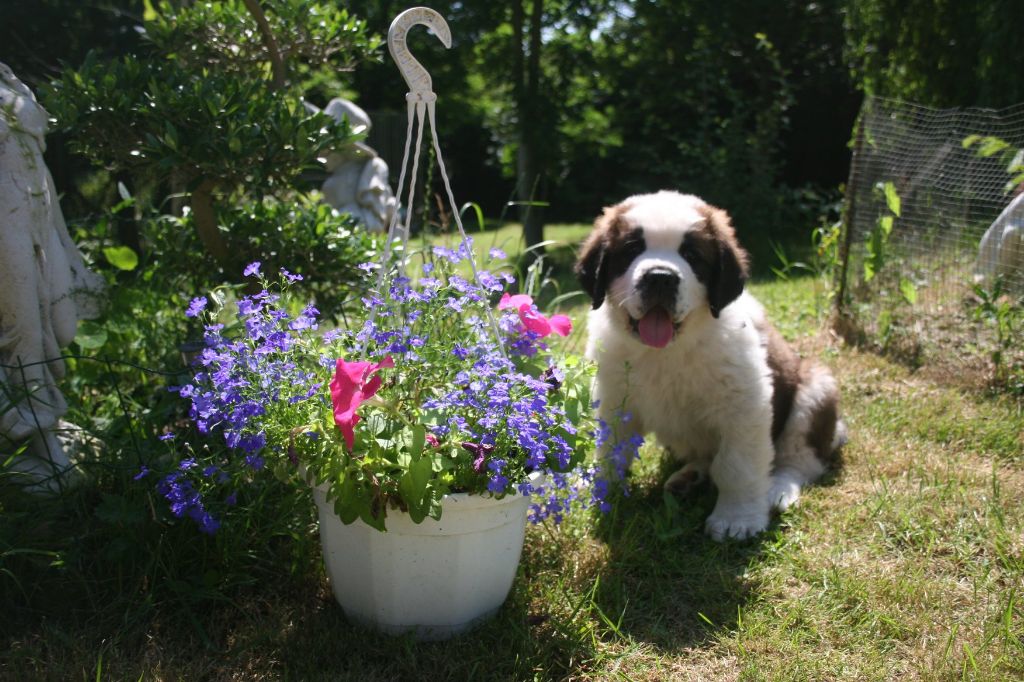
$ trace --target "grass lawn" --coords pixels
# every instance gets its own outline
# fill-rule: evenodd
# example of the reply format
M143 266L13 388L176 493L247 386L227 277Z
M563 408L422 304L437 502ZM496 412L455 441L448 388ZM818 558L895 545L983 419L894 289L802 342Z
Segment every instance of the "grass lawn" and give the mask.
M671 471L657 445L647 445L634 476L634 492L604 519L582 514L560 526L531 527L512 595L497 617L466 636L436 644L370 634L347 624L320 569L312 516L253 545L242 536L208 539L189 529L174 530L152 544L164 569L116 575L87 552L110 552L110 547L88 545L31 563L12 554L33 528L40 549L55 528L89 528L105 501L85 493L36 522L23 505L4 508L0 569L5 605L0 646L0 676L6 679L102 679L549 680L863 680L1024 679L1024 417L1020 403L965 391L838 342L823 330L813 279L753 284L783 333L806 355L819 357L833 368L843 388L843 409L852 435L841 465L758 538L746 542L713 543L701 531L715 499L710 489L682 502L662 495L661 484ZM478 247L500 246L515 254L514 226L478 237ZM224 588L222 557L235 552L247 573ZM586 227L570 226L549 231L550 237L577 244ZM185 555L208 571L184 576L172 568ZM572 259L570 247L548 247L559 269ZM576 298L571 311L581 316L587 304ZM153 585L154 577L182 583ZM553 278L565 293L569 279Z

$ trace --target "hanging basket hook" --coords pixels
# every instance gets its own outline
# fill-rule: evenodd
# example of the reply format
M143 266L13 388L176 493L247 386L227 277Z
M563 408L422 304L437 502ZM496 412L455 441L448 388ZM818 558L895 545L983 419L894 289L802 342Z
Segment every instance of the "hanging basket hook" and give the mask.
M388 48L409 88L407 100L420 102L435 101L436 97L432 90L432 81L428 72L410 51L406 40L409 30L415 25L424 25L434 33L446 48L451 47L451 32L445 19L435 10L425 7L416 7L405 10L394 19L388 31Z

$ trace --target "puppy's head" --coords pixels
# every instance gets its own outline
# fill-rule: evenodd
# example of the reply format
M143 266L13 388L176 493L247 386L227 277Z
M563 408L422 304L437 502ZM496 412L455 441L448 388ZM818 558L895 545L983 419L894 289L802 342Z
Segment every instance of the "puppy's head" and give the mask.
M654 194L634 196L617 205L605 209L582 247L575 269L583 288L591 298L594 309L609 304L626 331L648 346L660 348L670 343L686 317L697 308L706 307L714 318L741 294L748 275L748 255L738 244L727 214L692 195L665 191Z

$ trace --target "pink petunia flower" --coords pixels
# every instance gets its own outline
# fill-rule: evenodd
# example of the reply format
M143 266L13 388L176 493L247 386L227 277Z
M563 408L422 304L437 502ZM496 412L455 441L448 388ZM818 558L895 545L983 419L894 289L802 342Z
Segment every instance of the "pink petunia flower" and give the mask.
M498 303L498 310L504 310L510 308L515 308L523 325L527 330L535 333L542 338L554 333L561 336L566 336L572 331L572 322L568 316L560 314L553 315L549 318L540 313L534 304L532 297L525 294L518 294L512 295L506 292Z
M394 368L394 360L388 355L380 363L366 362L347 362L341 358L337 359L335 375L330 384L331 393L335 422L341 431L350 451L354 446L354 427L361 418L355 413L360 405L374 395L380 388L382 380L378 372L381 368Z

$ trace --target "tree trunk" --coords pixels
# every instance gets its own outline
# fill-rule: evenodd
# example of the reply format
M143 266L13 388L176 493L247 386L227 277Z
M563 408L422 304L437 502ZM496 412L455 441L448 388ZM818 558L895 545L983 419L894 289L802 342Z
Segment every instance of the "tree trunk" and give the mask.
M210 179L203 179L197 187L192 191L190 203L194 218L198 235L205 249L217 262L225 272L230 272L231 253L227 243L218 228L212 193L216 183Z
M520 202L527 202L519 208L520 219L523 224L524 240L528 249L544 241L544 210L542 206L530 204L543 200L542 174L537 162L535 141L529 140L528 135L520 136L520 144L517 157L517 195ZM531 252L531 261L543 254L543 248L538 248Z
M519 201L528 203L520 207L520 219L523 223L524 239L528 249L544 241L544 212L542 207L530 204L544 200L543 127L540 120L543 113L539 110L540 94L540 55L542 47L543 0L533 0L532 5L528 38L529 52L524 55L523 14L522 2L516 2L513 11L513 32L516 43L515 61L516 79L514 91L518 116L517 195ZM530 252L530 261L542 255L543 249L537 248Z
M283 90L286 84L286 69L277 42L258 0L242 0L245 6L256 22L262 40L267 51L272 70L272 90Z

